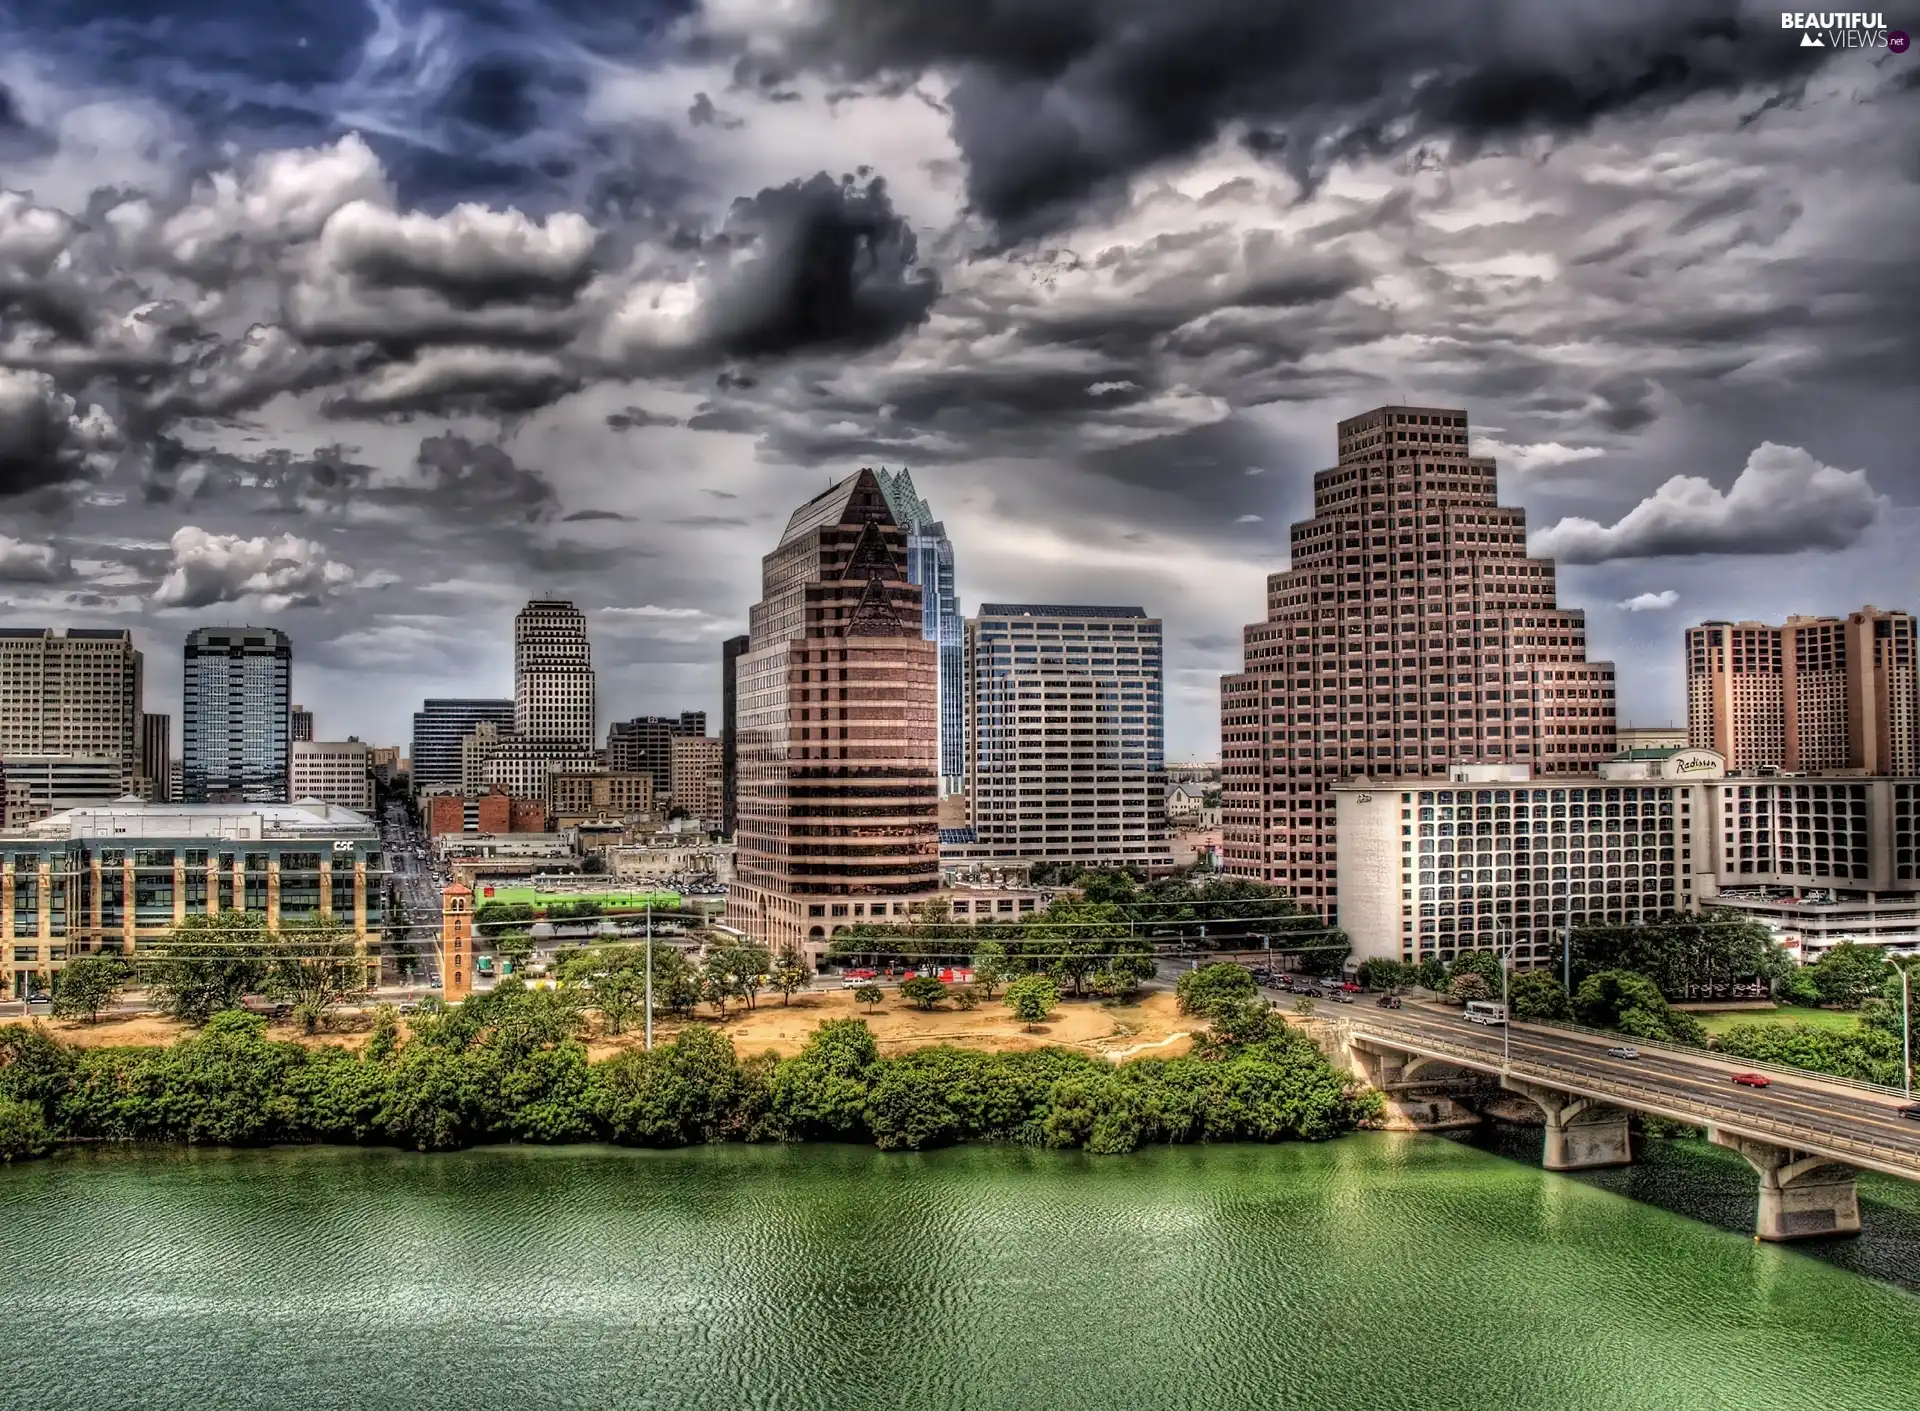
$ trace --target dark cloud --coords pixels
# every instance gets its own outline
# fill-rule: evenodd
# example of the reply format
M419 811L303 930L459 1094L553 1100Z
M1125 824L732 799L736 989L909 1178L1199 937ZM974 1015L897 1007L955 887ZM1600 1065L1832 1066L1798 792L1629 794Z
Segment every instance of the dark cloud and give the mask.
M474 442L462 436L450 434L423 439L416 457L415 468L431 479L429 493L434 504L446 504L457 500L468 505L487 505L499 510L518 509L530 520L548 515L554 507L553 491L538 474L517 464L512 456L498 445Z
M611 430L624 431L659 426L676 427L682 425L681 418L653 412L636 405L629 405L605 416L605 423Z
M61 393L53 380L44 374L0 370L0 499L27 496L89 478L102 453L111 447L116 438L111 424L96 414L82 413L73 399Z
M1792 84L1828 55L1785 42L1775 12L1750 12L1732 0L1679 0L1658 7L1578 0L1517 10L1500 0L1390 0L1358 10L1304 0L1078 0L955 6L936 0L822 0L790 34L787 64L817 66L860 80L945 68L952 76L953 131L968 159L968 189L978 210L1006 229L1052 224L1149 163L1193 152L1237 123L1253 125L1261 150L1311 184L1336 160L1451 141L1460 153L1508 137L1581 132L1608 116L1677 103L1696 94Z
M592 509L573 511L563 516L561 523L571 523L604 521L621 522L631 522L632 516L613 511Z

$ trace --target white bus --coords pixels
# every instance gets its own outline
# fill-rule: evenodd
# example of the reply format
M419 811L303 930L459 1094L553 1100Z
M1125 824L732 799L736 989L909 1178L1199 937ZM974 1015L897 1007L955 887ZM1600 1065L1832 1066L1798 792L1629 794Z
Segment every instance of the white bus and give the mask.
M1486 1025L1503 1025L1508 1021L1504 1004L1492 1002L1469 1001L1464 1009L1467 1022Z

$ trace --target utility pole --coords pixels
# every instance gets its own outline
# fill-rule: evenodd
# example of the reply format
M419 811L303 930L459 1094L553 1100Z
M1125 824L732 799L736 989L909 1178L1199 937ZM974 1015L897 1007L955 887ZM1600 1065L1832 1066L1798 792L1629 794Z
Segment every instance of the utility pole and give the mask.
M1572 926L1569 922L1563 928L1563 987L1571 999L1571 975L1570 971L1571 939Z
M1503 932L1501 936L1504 943L1501 957L1502 977L1502 1026L1503 1047L1502 1060L1503 1072L1510 1064L1510 1040L1512 1020L1509 1001L1509 965L1512 948L1511 934Z
M1908 1099L1912 1099L1912 1052L1910 1027L1911 1007L1908 967L1900 966L1902 994L1903 1066L1903 1090Z
M645 1050L650 1052L653 1046L652 942L651 921L651 893L648 893L645 905L645 1035L644 1044Z

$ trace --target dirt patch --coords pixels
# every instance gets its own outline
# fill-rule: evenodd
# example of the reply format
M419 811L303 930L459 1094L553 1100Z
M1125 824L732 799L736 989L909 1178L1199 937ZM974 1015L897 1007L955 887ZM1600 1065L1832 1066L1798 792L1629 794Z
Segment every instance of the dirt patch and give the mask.
M1189 1024L1178 1013L1171 993L1155 993L1137 1004L1110 1006L1095 1000L1065 1000L1046 1023L1028 1032L997 999L967 1012L947 1003L934 1011L920 1011L891 994L875 1011L856 1002L850 990L823 990L796 995L787 1006L774 997L751 1011L734 1011L721 1027L742 1057L771 1052L785 1057L799 1052L816 1027L830 1019L858 1018L868 1022L883 1055L943 1044L1000 1052L1056 1046L1076 1047L1103 1054L1144 1048L1151 1056L1170 1057L1186 1052L1191 1042L1184 1036ZM595 1038L589 1049L596 1060L644 1042L638 1030L617 1036ZM672 1037L683 1024L677 1019L656 1024L656 1043ZM714 1022L708 1014L700 1022Z
M78 1047L95 1048L146 1046L164 1046L197 1032L189 1026L159 1015L148 1014L104 1015L97 1023L41 1017L12 1023L23 1026L36 1024L61 1041ZM362 1016L344 1015L335 1017L334 1028L316 1035L307 1035L288 1023L269 1024L268 1038L295 1042L310 1047L330 1045L356 1050L364 1046L371 1034L371 1021Z

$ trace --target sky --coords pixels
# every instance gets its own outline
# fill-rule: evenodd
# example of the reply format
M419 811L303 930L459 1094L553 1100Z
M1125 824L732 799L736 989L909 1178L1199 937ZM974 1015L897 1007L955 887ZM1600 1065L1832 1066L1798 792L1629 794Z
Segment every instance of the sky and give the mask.
M202 0L0 0L0 623L131 627L147 656L148 709L178 710L180 643L196 625L271 623L293 636L295 689L324 737L403 742L422 697L511 694L511 616L528 596L571 596L588 615L606 720L718 706L721 641L744 628L761 567L793 507L862 465L907 466L953 537L963 609L989 600L1137 604L1167 621L1168 756L1218 752L1218 691L1334 448L1335 421L1390 401L1465 407L1476 452L1499 457L1501 500L1526 508L1534 550L1558 556L1561 604L1586 609L1593 655L1617 661L1622 723L1683 720L1680 633L1702 619L1920 606L1920 54L1803 43L1775 8L1726 0L1381 0L1364 7L1263 0L569 0L281 0L272 7Z

